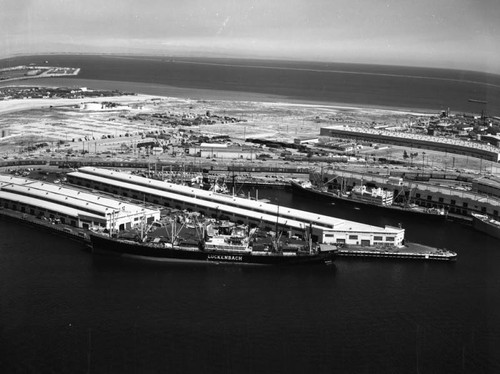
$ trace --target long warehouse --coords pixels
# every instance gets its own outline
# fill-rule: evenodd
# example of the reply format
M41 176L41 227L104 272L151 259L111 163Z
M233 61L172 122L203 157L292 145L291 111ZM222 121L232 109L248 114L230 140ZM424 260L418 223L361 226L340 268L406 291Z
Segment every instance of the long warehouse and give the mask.
M6 175L0 175L0 206L5 208L14 210L44 219L58 220L62 223L85 229L94 228L113 230L124 230L143 223L150 223L160 218L160 210L152 209L136 204L131 204L126 202L60 185Z
M336 138L340 138L389 144L411 147L412 148L419 148L470 156L482 159L496 162L500 162L500 148L488 144L464 141L466 140L427 135L407 133L368 128L364 127L356 127L340 125L325 127L320 129L320 135Z
M320 243L338 243L368 245L383 244L401 244L404 239L404 229L389 226L383 227L369 225L290 208L253 200L211 192L191 187L146 178L119 171L89 167L83 167L67 175L68 182L74 184L168 207L198 211L207 216L224 216L233 220L256 225L264 225L271 229L278 225L279 229L288 231L293 235L302 236L311 226L314 240Z

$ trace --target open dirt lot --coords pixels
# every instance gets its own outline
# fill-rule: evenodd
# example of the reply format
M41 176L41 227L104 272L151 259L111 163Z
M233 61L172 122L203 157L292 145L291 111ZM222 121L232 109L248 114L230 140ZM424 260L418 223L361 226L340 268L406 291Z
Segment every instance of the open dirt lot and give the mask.
M39 141L55 142L59 140L70 142L98 140L104 136L112 136L117 139L121 135L160 130L173 131L173 127L166 125L152 115L157 114L168 114L192 118L206 115L207 111L213 115L235 118L235 122L220 120L213 124L192 125L183 128L208 135L229 135L235 139L261 138L290 141L297 137L318 136L320 127L338 123L398 123L407 121L411 114L400 112L314 105L244 101L200 100L139 95L122 97L104 98L100 101L109 101L120 104L115 108L96 109L95 105L86 107L83 100L57 99L10 100L0 102L0 129L6 131L8 137L1 139L0 152L11 146L18 147L28 142ZM99 100L93 99L87 102L95 103Z
M46 142L54 149L85 151L91 154L128 149L133 150L135 145L144 140L146 132L174 134L183 131L211 136L229 135L233 141L242 143L249 138L258 138L290 142L299 137L318 137L321 127L337 124L376 124L403 125L411 121L427 118L435 113L424 114L404 111L297 103L223 100L210 98L202 99L163 97L145 95L83 99L48 99L8 100L0 101L0 130L4 136L0 141L0 156L11 158L35 143ZM474 159L464 156L444 154L438 152L418 150L419 154L413 161L414 165L428 169L450 169L483 170L495 174L499 172L496 164ZM362 156L403 160L404 148L390 146L379 150L369 149L359 152ZM197 118L207 119L214 119L210 124L193 120ZM100 107L102 102L113 102L114 106ZM164 117L177 119L176 125ZM186 119L190 123L186 126L180 123ZM406 149L410 153L415 150Z

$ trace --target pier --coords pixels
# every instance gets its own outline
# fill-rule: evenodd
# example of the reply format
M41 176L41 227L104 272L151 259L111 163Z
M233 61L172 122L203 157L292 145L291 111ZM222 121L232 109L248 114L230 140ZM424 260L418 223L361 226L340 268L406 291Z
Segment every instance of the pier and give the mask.
M404 229L389 226L381 227L368 225L290 208L235 196L220 194L195 188L150 179L126 173L89 167L84 167L67 175L68 182L75 185L110 193L167 207L197 211L207 216L224 217L234 221L257 226L263 225L270 229L274 228L292 235L303 237L307 231L311 231L313 241L320 243L332 243L362 245L386 244L395 245L401 244L404 239Z
M127 173L89 167L84 167L67 175L68 180L75 187L69 187L17 177L1 176L0 195L1 215L25 223L53 231L62 235L85 240L85 232L91 225L119 231L137 222L128 212L120 218L116 213L100 215L107 210L117 212L117 205L130 206L125 210L130 211L136 205L148 204L151 214L156 214L162 206L172 209L179 209L198 212L203 215L231 220L238 223L262 227L270 231L276 230L287 236L305 237L309 231L314 242L337 246L340 256L350 257L409 258L428 260L450 259L446 252L436 252L435 248L421 246L408 251L409 246L402 246L405 230L397 227L380 227L368 225L267 203L263 201L216 193L195 188L143 177ZM137 220L143 219L137 215Z
M337 255L341 257L368 258L404 259L421 260L455 261L458 258L456 253L445 249L441 249L415 243L408 243L402 247L374 247L368 248L360 246L350 246L340 247L337 252Z

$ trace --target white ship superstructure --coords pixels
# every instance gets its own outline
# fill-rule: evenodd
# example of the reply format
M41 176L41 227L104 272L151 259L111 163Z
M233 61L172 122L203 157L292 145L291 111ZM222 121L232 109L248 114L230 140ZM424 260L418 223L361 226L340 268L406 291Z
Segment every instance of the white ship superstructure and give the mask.
M352 199L370 204L388 206L392 205L394 197L394 193L392 191L384 190L381 188L373 188L369 189L364 185L360 186L354 186L351 191L351 195Z

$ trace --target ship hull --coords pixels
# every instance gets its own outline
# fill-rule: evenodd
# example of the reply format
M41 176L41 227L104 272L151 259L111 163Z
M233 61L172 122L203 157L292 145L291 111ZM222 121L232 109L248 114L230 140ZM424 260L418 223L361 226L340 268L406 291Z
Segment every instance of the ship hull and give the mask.
M347 197L341 197L329 192L325 192L312 188L304 188L298 183L291 181L291 187L292 193L305 197L320 198L329 201L333 201L352 206L359 206L383 212L388 212L401 213L410 216L425 216L427 219L446 220L446 214L440 214L432 213L420 210L416 210L409 208L405 208L394 205L386 205L374 204L364 201L354 199Z
M111 238L99 235L91 234L90 238L93 252L98 253L103 253L161 261L170 262L195 263L229 263L247 265L295 265L318 264L330 264L334 261L335 255L335 251L322 252L293 255L264 254L238 253L234 253L218 250L213 251L201 250L195 247L185 248L167 248L129 241Z
M488 220L486 219L482 219L480 215L473 214L473 226L476 230L487 234L498 239L500 239L500 225L496 225L492 223L488 222Z

